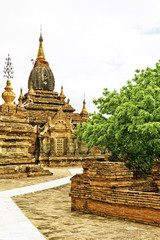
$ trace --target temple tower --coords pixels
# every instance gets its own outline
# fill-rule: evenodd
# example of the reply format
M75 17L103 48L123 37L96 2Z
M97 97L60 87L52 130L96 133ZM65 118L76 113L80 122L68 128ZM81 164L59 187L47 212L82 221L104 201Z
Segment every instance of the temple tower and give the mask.
M28 85L28 93L25 94L22 101L25 108L28 112L29 117L30 121L33 125L42 125L47 122L49 116L50 117L54 117L61 107L62 107L64 112L68 113L72 113L76 110L70 105L69 101L65 101L65 96L62 87L60 95L54 91L55 84L55 80L51 69L48 62L46 61L44 52L43 47L43 42L42 33L40 33L39 44L38 52L36 60L29 76Z
M46 60L43 48L43 41L42 34L40 34L39 43L39 47L37 57L32 70L31 71L28 82L28 92L24 95L23 99L22 104L27 111L28 119L29 123L37 129L37 136L35 144L35 158L37 162L47 165L52 166L61 165L66 165L71 161L73 165L81 162L81 156L84 155L89 154L89 150L86 144L78 143L74 134L74 130L78 124L82 124L82 122L87 121L89 117L86 108L84 99L82 111L79 113L75 113L75 109L70 105L70 99L66 99L63 87L62 85L60 93L54 91L55 84L55 80L52 71L49 66L49 64Z
M39 47L36 62L35 60L34 66L30 74L28 84L28 89L30 89L32 84L33 89L36 90L46 90L53 91L55 86L55 82L54 77L52 71L49 66L49 63L46 61L43 48L43 42L42 33L40 34L39 43Z
M90 118L89 117L86 107L86 103L85 98L83 102L83 107L81 112L80 115L83 121L86 121Z

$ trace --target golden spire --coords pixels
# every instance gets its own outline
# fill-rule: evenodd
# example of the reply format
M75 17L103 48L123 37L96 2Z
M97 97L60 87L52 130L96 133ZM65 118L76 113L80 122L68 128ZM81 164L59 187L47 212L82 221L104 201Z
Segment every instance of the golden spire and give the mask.
M36 61L34 65L34 67L43 65L48 66L50 65L48 63L45 59L45 57L43 47L43 42L42 31L41 29L39 40L39 47Z
M63 86L61 87L60 100L63 101L64 101L66 97L64 94L63 90Z
M83 102L83 107L81 113L79 114L87 114L85 113L89 114L88 113L86 109L86 105L85 98Z
M86 106L85 97L83 101L83 106L82 110L80 114L82 118L82 120L86 121L90 118L89 117L88 113L86 109Z
M4 101L4 105L11 106L9 105L14 105L13 100L14 100L16 96L14 92L12 92L13 89L11 85L11 82L8 78L6 85L5 89L4 87L5 91L2 93L2 97Z
M43 47L43 43L42 45L43 41L42 32L40 33L39 44L39 48L37 58L45 60L45 57Z
M20 94L18 99L19 103L18 106L21 106L23 102L22 101L23 97L22 88L20 90Z

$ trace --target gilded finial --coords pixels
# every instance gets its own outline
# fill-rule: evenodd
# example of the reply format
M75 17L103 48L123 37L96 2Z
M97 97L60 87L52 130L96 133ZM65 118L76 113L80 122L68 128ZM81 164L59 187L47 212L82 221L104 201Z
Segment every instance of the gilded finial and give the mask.
M22 88L20 90L20 94L18 100L19 101L18 106L21 106L23 102L22 101L23 97Z
M43 42L42 32L40 33L39 44L39 48L37 58L42 59L46 60L45 59L44 50L43 51L43 46L42 42Z
M37 53L37 58L34 64L34 67L41 66L49 66L48 62L45 60L45 57L43 47L43 43L42 30L42 26L40 29L39 45L38 54Z
M86 109L86 105L85 96L85 92L84 94L83 107L82 111L87 112L88 115L88 113Z
M6 85L5 89L4 87L5 91L2 93L2 97L4 101L4 105L10 106L8 105L15 105L13 104L13 100L14 100L16 96L14 92L12 92L13 88L11 86L11 82L8 78Z
M22 87L20 90L20 97L23 98Z
M85 119L89 119L88 113L86 109L86 104L85 97L85 93L84 95L83 106L82 110L80 114L81 116L87 118Z
M86 107L86 102L84 98L83 102L83 106L82 110L83 112L87 112Z
M65 100L66 96L64 94L63 90L63 86L61 86L61 87L60 100L63 101Z

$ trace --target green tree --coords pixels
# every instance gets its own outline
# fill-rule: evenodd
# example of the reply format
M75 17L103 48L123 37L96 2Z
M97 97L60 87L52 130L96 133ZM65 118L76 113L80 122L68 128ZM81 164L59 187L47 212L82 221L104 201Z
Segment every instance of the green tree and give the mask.
M146 173L151 169L154 164L160 157L160 60L154 69L148 68L145 70L137 70L132 80L128 80L127 84L120 89L120 92L114 91L109 93L108 88L104 89L103 96L96 100L92 100L99 110L98 114L92 114L91 119L79 126L75 132L78 140L87 143L89 147L94 146L101 146L107 148L112 154L111 159L117 161L117 159L121 161L125 161L127 166L131 169L140 171Z

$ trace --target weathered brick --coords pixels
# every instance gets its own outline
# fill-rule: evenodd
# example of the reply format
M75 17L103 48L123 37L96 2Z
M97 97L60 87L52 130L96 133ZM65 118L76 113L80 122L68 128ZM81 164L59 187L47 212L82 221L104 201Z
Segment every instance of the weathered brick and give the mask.
M94 158L91 164L91 161L87 161L83 164L84 170L83 174L79 174L71 178L71 209L75 211L79 211L87 213L91 213L103 216L107 216L134 221L157 226L160 226L160 196L156 182L154 180L154 176L150 176L148 180L141 179L135 180L133 177L133 173L128 170L125 166L124 163L106 162L95 161ZM159 177L156 171L154 171L154 175L156 173L156 179Z

